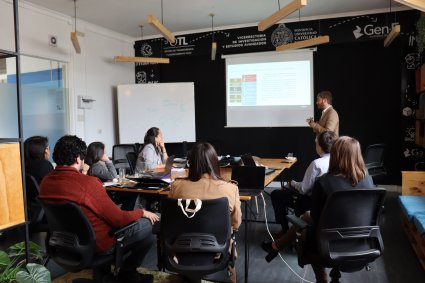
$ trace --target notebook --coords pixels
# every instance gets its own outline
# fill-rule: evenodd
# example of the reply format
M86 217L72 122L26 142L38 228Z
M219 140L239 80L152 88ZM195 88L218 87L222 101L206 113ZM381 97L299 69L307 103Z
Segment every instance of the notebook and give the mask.
M257 164L251 154L245 154L241 156L242 161L245 166L263 166ZM276 169L274 168L266 168L265 170L265 174L267 175L272 173L276 171Z
M251 196L256 196L260 194L264 190L265 174L265 167L257 166L234 166L232 168L231 179L238 182L239 192L240 195Z

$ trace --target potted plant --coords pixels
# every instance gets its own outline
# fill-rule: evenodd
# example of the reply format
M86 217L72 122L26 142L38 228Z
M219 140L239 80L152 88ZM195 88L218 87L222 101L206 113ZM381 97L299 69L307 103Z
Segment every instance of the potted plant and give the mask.
M7 252L0 250L0 282L10 283L14 282L37 283L51 283L50 271L40 264L42 262L44 255L40 246L35 243L30 241L29 244L30 256L30 260L34 262L26 264L25 255L25 243L21 242L8 247Z

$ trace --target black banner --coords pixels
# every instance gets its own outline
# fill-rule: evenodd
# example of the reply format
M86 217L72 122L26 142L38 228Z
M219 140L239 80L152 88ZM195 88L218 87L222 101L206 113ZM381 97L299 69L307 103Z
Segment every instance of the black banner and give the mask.
M391 30L392 26L397 23L401 23L401 32L408 41L411 47L415 42L415 22L418 17L417 11L404 11L402 12L375 14L349 17L277 24L260 33L256 26L244 28L222 30L177 36L175 44L171 44L163 38L159 38L148 40L135 41L135 56L156 57L166 57L170 58L184 56L192 56L207 55L211 53L211 45L213 38L217 45L217 58L222 54L231 54L270 51L281 45L309 39L323 35L330 35L330 44L374 40L383 40ZM136 83L143 83L160 82L158 64L150 64L136 63Z

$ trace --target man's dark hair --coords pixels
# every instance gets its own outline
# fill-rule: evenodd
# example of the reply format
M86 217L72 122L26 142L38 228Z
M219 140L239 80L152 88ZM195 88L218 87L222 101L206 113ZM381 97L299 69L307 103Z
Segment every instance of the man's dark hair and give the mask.
M317 97L319 97L323 99L327 99L328 104L332 104L332 93L329 91L322 91L318 93Z
M335 132L331 131L324 131L317 137L317 141L319 145L325 153L330 153L332 145L334 144L338 137Z
M53 157L54 162L58 165L63 165L70 166L74 164L77 157L81 157L79 158L83 161L86 155L87 148L86 144L83 140L76 136L69 135L65 135L58 140L54 148Z

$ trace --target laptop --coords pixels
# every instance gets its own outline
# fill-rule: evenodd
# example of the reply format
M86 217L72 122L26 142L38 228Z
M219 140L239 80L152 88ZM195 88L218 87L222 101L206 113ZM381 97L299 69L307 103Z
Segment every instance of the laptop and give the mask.
M265 167L259 166L234 166L232 168L231 179L238 182L239 192L240 195L249 196L256 196L260 194L264 190L265 174Z
M174 161L174 155L168 157L165 164L165 168L164 172L154 172L150 174L153 178L157 179L161 179L170 178L173 165Z
M174 160L174 156L169 156L166 161L165 168L164 172L154 172L147 175L142 175L141 177L127 176L127 178L137 182L138 183L128 187L155 190L161 189L169 186L171 184L163 179L169 179L171 176L171 171L173 164Z
M243 154L245 155L241 155L241 157L242 161L245 166L261 166L263 165L258 165L255 161L251 154ZM276 169L274 168L266 168L265 170L265 174L267 175L272 173L276 171Z

